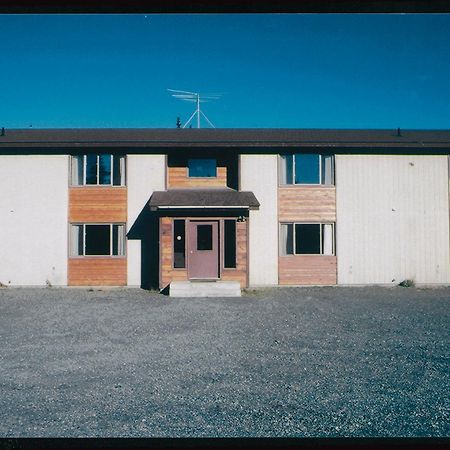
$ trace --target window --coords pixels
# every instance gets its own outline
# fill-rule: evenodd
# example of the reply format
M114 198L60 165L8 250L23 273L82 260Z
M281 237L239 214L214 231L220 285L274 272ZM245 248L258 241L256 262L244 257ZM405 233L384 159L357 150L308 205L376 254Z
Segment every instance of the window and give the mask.
M88 154L86 155L74 155L71 159L71 185L98 185L121 186L125 185L125 155L99 154Z
M297 254L303 254L334 255L334 224L302 223L291 223L289 224L280 224L280 255L283 256Z
M300 184L317 184L330 185L334 184L334 160L333 155L300 153L288 154L280 155L279 177L281 185Z
M72 224L70 237L71 239L71 256L125 256L125 224Z
M216 159L188 159L188 177L216 177L217 175L216 169L217 165Z
M185 220L174 220L173 225L173 268L185 268Z
M197 250L213 250L213 235L212 231L213 227L212 225L197 225Z
M236 220L224 220L224 268L236 268Z

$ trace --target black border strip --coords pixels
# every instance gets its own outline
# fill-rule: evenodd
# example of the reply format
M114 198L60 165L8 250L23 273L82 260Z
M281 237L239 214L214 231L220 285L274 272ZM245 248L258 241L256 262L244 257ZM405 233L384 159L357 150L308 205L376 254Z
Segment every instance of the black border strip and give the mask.
M0 7L0 13L4 14L49 13L445 13L450 12L450 2L446 0L329 0L279 0L273 1L249 0L132 0L69 0L65 1L49 0L2 0Z

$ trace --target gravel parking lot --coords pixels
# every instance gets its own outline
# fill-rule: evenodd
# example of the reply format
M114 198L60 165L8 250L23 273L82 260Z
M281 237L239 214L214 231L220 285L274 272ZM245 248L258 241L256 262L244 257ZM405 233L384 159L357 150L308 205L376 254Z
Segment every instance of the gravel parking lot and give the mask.
M321 288L278 288L249 292L241 298L175 299L142 290L22 289L0 288L0 437L150 436L271 436L348 437L365 436L449 436L449 328L450 288L423 289L366 287L362 288L325 287Z

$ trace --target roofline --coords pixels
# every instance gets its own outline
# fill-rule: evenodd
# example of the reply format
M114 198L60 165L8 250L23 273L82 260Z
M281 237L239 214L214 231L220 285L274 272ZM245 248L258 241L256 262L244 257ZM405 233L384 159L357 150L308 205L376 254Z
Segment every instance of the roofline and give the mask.
M0 135L0 151L4 149L22 149L26 148L71 150L88 148L135 149L143 149L212 148L234 148L261 149L298 147L305 148L318 148L327 147L336 149L373 148L413 148L420 150L424 148L450 148L450 130L376 129L324 129L276 128L194 129L156 128L152 129L144 128L86 128L66 129L60 128L46 129L5 129L5 135Z

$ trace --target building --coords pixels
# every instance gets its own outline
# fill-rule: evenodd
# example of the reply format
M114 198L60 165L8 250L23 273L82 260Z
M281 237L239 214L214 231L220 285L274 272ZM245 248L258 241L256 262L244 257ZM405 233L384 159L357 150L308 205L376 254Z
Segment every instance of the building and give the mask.
M419 284L446 284L450 282L449 231L449 171L450 131L246 129L6 129L0 135L0 282L7 286L94 286L103 285L165 288L177 280L221 280L238 282L241 287L283 285L335 285L396 284L408 278Z

